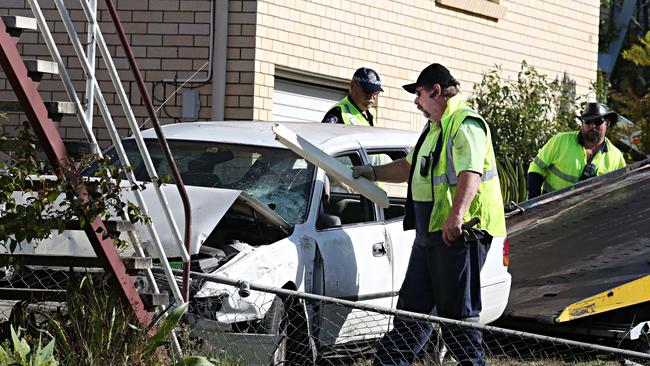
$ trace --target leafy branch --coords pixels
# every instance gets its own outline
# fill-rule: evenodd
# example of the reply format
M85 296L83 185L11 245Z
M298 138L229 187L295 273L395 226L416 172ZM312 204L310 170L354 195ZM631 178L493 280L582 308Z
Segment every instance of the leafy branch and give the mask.
M42 155L37 148L37 142L28 125L24 124L18 132L17 139L10 139L16 145L12 148L15 160L7 163L0 162L0 244L13 253L21 243L28 242L34 244L46 238L53 232L63 233L74 221L82 228L99 216L104 220L117 216L127 217L133 223L149 220L138 207L121 199L122 188L121 179L122 173L120 168L111 164L107 159L86 159L81 166L96 163L99 167L92 176L73 183L65 178L63 172L53 169L47 161L37 158ZM119 238L119 232L104 232L104 238L112 238L116 245L121 247L127 244ZM87 200L80 199L76 193L83 189L87 189L89 193ZM145 189L142 185L134 188ZM10 138L3 136L6 141Z

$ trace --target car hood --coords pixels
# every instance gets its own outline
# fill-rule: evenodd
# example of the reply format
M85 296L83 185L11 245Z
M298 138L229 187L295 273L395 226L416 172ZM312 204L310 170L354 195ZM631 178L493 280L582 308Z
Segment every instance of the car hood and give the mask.
M292 231L293 227L266 205L247 193L240 190L186 186L186 190L189 198L192 218L191 229L191 249L190 254L197 254L206 238L210 235L229 209L236 206L240 210L244 209L254 212L255 217L264 224L276 227L287 232ZM67 230L61 233L53 233L47 238L38 243L24 243L19 250L24 253L81 256L96 256L84 232L80 230ZM180 257L180 252L174 231L169 224L157 194L149 182L141 194L158 237L167 257ZM175 185L164 185L159 188L166 198L178 230L178 235L183 241L185 224L184 211L181 198ZM133 226L139 240L149 251L154 253L152 236L150 230L144 225L139 223ZM127 189L123 194L123 198L135 204L137 203L133 192ZM121 238L129 242L127 233L122 232ZM123 254L130 254L134 250L130 247L125 250Z
M290 232L292 226L265 204L245 192L237 190L190 186L186 187L190 203L192 219L191 236L192 249L190 254L197 254L202 244L230 208L235 205L239 207L244 206L255 212L256 217L265 224L275 226ZM142 191L143 198L147 205L150 216L168 257L180 257L180 252L175 244L174 235L171 227L167 222L162 206L156 196L155 192L148 183L146 190ZM184 236L185 220L182 200L175 185L164 185L161 189L168 201L181 238ZM136 231L140 237L145 238L151 243L151 237L147 228L143 225L136 225ZM124 196L129 200L135 203L134 194L130 192Z

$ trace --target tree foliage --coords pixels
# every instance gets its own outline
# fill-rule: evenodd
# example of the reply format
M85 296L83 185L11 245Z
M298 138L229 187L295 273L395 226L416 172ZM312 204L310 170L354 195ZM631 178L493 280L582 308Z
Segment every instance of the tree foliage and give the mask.
M147 220L138 207L121 199L121 169L111 164L107 160L85 161L81 162L82 167L92 162L100 166L91 180L85 179L78 182L71 182L65 178L63 173L52 168L47 161L40 159L43 155L38 148L37 142L26 123L19 132L17 139L10 139L16 145L12 148L14 160L0 163L0 244L13 253L22 242L35 243L49 236L52 231L63 232L73 222L78 222L82 228L98 216L105 220L116 214L127 216L134 223L143 220ZM82 188L89 189L90 195L85 203L75 194ZM125 245L115 233L101 233L105 238L111 237L119 247ZM8 136L2 136L0 139L9 140Z
M566 75L562 81L552 80L540 73L532 66L523 61L516 80L502 78L502 68L498 66L484 74L482 81L474 86L474 93L471 102L479 113L484 117L490 126L496 158L500 161L509 158L513 161L520 158L526 167L546 141L558 132L575 129L575 115L578 107L573 84Z
M639 93L639 90L629 86L624 89L619 91L613 90L611 94L613 100L617 102L621 113L627 117L636 124L628 133L631 140L641 152L647 155L650 154L650 93L646 84L644 90ZM624 59L631 61L637 66L647 67L650 66L650 31L644 37L639 38L639 42L623 52Z

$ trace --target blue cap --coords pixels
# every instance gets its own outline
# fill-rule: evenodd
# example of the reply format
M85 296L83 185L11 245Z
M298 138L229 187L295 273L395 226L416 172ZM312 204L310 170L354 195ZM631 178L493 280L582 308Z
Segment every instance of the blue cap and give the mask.
M380 78L376 71L369 68L362 67L356 70L352 79L357 82L366 93L374 93L379 91L383 91Z

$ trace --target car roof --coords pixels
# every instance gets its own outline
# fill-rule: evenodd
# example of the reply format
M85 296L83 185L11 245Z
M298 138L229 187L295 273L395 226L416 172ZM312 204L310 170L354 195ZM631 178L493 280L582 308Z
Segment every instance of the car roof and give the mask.
M350 126L339 124L330 124L310 122L273 122L251 121L226 121L222 122L194 122L163 125L164 136L169 140L182 140L229 143L285 148L282 144L275 140L272 126L278 123L290 129L327 153L331 153L356 147L360 144L366 148L413 146L416 142L419 134L412 131L386 128L363 126ZM143 138L156 138L154 130L149 129L142 132Z

